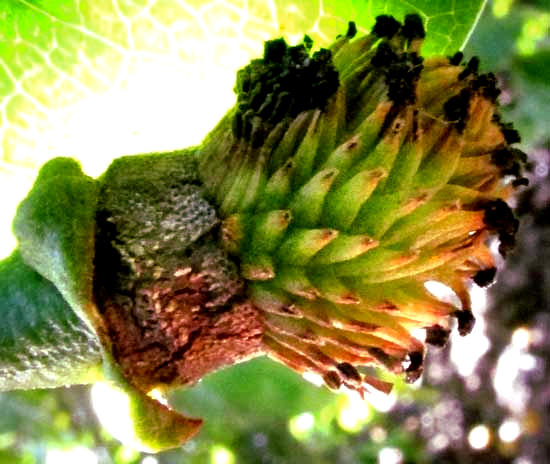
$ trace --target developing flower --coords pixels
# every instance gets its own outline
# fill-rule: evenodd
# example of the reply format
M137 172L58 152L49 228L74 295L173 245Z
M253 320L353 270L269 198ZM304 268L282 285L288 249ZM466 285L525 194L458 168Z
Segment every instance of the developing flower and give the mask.
M328 387L337 391L342 385L362 393L371 388L388 391L391 385L361 373L362 366L380 366L413 382L422 374L425 346L411 334L417 329L427 329L426 342L440 347L447 342L453 317L462 336L470 332L475 322L467 288L471 281L485 287L495 278L495 263L487 245L494 236L498 237L502 256L512 248L518 223L505 201L517 187L527 182L521 175L525 154L509 146L519 141L518 133L498 116L496 77L492 74L479 74L476 56L464 64L461 51L451 57L421 57L424 28L418 15L408 15L402 24L389 16L379 16L370 34L357 39L354 24L328 48L312 52L312 42L307 35L301 45L288 46L282 38L265 43L264 58L255 60L237 73L237 104L204 141L199 160L202 179L223 220L221 236L225 249L238 258L250 300L261 310L264 328L262 347L268 355L300 373L321 375ZM461 303L458 307L432 296L423 284L437 280L452 289Z
M281 39L266 42L263 58L254 60L237 74L237 103L199 147L167 153L121 157L97 180L84 175L76 161L61 157L44 164L29 195L19 206L13 225L20 249L0 264L0 291L10 318L0 389L47 387L104 380L99 389L109 389L132 418L127 436L142 449L157 451L179 446L197 432L202 420L187 418L158 401L157 392L192 385L208 373L265 353L309 378L322 378L329 389L347 388L362 394L372 389L389 392L391 384L366 374L364 367L381 367L413 383L422 374L425 345L412 335L425 328L427 344L445 345L455 318L460 335L467 335L475 324L467 286L491 284L497 270L488 245L497 236L502 256L513 247L518 224L506 201L527 180L521 176L526 155L511 146L519 141L518 133L498 116L496 76L479 73L477 57L463 64L463 56L421 58L424 29L418 15L408 15L402 24L389 16L379 16L370 34L357 38L354 24L327 49L314 51L310 37L293 47ZM431 295L424 285L431 280L445 285L457 295L457 306ZM44 333L35 337L36 321L46 320ZM16 359L8 353L20 345ZM59 332L69 334L60 342Z

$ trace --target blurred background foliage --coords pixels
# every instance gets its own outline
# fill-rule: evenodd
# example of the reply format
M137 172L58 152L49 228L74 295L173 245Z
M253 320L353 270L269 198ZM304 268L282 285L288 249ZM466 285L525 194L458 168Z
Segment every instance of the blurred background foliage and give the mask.
M65 464L145 464L198 463L202 464L371 463L389 464L410 463L486 463L547 464L550 454L550 271L550 208L550 10L547 0L495 0L489 3L465 51L466 56L479 55L484 70L496 70L503 89L501 100L505 121L513 121L522 134L522 147L532 158L531 183L518 201L518 210L523 217L518 246L488 293L474 292L478 325L467 339L453 339L446 349L430 349L423 378L411 387L398 382L390 396L376 396L366 403L353 396L335 395L308 383L289 370L263 358L213 374L191 390L173 394L171 402L186 413L205 418L206 423L199 437L178 450L151 456L124 447L101 429L92 410L87 386L47 391L12 392L0 394L0 464Z

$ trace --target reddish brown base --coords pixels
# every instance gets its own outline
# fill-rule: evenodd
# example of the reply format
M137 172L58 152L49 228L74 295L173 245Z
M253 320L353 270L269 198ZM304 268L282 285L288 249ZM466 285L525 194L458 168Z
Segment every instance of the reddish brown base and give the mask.
M236 303L229 309L222 312L209 311L195 307L189 307L184 304L169 311L147 311L147 317L138 321L128 310L111 301L107 306L104 313L114 350L115 357L122 367L125 376L145 392L159 385L173 387L193 384L209 373L259 355L261 354L261 340L263 331L258 310L248 303Z
M113 163L103 180L96 220L96 245L94 290L97 306L104 319L107 332L106 341L128 380L144 392L159 386L173 387L193 384L208 373L259 354L263 331L258 310L247 302L245 285L236 262L219 245L219 223L215 210L208 202L198 180L192 154L176 153L171 155L122 158Z

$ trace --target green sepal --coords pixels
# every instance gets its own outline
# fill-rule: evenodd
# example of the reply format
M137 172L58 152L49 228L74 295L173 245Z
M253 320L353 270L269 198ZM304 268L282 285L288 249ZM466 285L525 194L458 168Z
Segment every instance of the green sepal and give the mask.
M348 97L348 104L354 108L355 112L355 117L350 123L350 127L357 127L375 111L380 102L386 98L387 92L384 76L377 70L370 71L361 82L357 82L357 78L360 78L365 73L358 69L357 75L353 74L350 77L350 83L355 82L358 88L355 92L351 93Z
M55 158L43 166L31 191L19 206L13 224L14 233L18 240L21 254L25 262L43 276L54 284L78 316L92 328L97 330L100 323L99 318L92 303L93 267L95 236L95 217L98 194L98 183L83 173L78 163L70 158Z
M87 384L98 380L101 376L101 359L98 339L77 316L54 285L24 262L18 250L7 258L0 262L0 311L2 323L0 327L0 391L19 389L50 388L73 384Z
M340 71L341 75L341 79L345 82L345 77L359 68L369 64L371 55L374 50L369 49L378 38L371 34L353 41L346 47L340 47L338 51L334 54L334 62L336 66Z
M346 172L350 167L364 152L361 139L357 134L341 144L332 151L323 164L321 169L330 169L328 168L338 169L339 171Z
M392 106L392 102L388 101L383 101L377 105L375 109L362 119L358 126L354 131L354 133L359 135L362 153L357 159L361 159L369 154L378 140L380 139L382 130Z
M454 260L458 260L465 258L471 251L466 246L461 249L453 250L437 250L425 253L421 255L414 253L410 253L407 255L403 255L403 263L399 266L393 266L392 269L385 270L379 269L374 269L370 272L364 274L360 280L365 284L382 283L407 277L411 277L434 270L445 265Z
M244 158L235 174L235 178L229 177L224 181L224 190L226 193L220 205L220 211L223 216L226 216L234 212L238 211L238 206L246 192L251 178L254 173L253 167L246 160L251 156L248 152L243 158ZM252 151L251 146L247 150Z
M109 387L127 397L128 412L131 419L133 428L131 432L133 441L130 445L138 449L149 452L158 452L179 447L185 442L193 437L199 430L203 421L199 419L186 417L139 390L126 380L117 364L107 352L104 356L104 369L105 379ZM115 436L122 431L113 430Z
M423 153L419 140L408 140L402 147L388 177L383 184L384 190L387 192L410 188L412 183L413 177L417 171L422 161Z
M425 229L427 224L430 227L436 227L438 222L444 219L458 209L457 205L452 203L447 203L432 200L426 204L422 205L410 214L398 219L390 228L384 236L385 243L389 246L393 246L406 240L413 239ZM406 249L402 246L396 246L399 248Z
M326 109L324 117L320 118L318 135L319 139L318 147L318 151L316 155L316 164L319 165L324 162L327 157L334 149L341 135L342 131L345 126L345 93L340 86L335 95L330 99Z
M246 210L252 207L256 202L259 195L265 187L266 183L266 175L264 167L266 162L267 154L265 149L262 149L257 159L254 167L252 170L251 175L246 187L246 190L237 209L240 211Z
M415 237L412 237L404 243L398 244L402 248L408 248L414 250L426 247L434 249L439 246L454 239L462 239L472 232L483 227L483 213L477 212L457 210L438 222L424 224L424 227L419 231Z

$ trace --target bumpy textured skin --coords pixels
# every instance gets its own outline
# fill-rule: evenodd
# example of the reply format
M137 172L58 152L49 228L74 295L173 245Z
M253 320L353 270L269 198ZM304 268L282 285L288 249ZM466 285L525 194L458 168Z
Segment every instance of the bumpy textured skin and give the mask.
M0 391L18 389L49 388L82 383L90 383L95 379L101 364L99 343L96 337L84 324L66 302L54 285L24 263L18 251L13 253L10 257L0 262L0 301L2 302L0 332Z
M476 58L462 66L462 56L423 58L419 55L424 32L419 16L409 14L402 25L391 17L380 16L371 34L353 41L354 25L328 49L310 55L311 41L291 48L280 40L266 43L264 56L239 72L237 83L238 104L201 145L200 173L223 220L222 237L227 250L239 258L251 301L263 312L265 329L264 348L274 358L301 373L319 374L333 390L343 385L360 392L372 387L387 391L391 387L356 370L364 366L380 366L414 381L421 375L425 345L411 334L414 329L427 329L427 342L442 346L449 336L451 315L457 317L459 333L468 334L474 323L467 288L472 279L486 285L495 265L488 247L490 236L499 235L503 255L512 247L518 223L504 200L522 183L521 168L525 155L509 146L519 140L516 131L501 122L497 114L495 76L478 74ZM461 303L457 306L434 298L423 285L432 279L451 287ZM517 178L513 183L502 181L509 174Z
M166 248L170 246L169 242L178 241L178 247L184 249L199 237L212 230L219 221L212 206L203 199L202 191L197 172L196 160L193 151L186 150L172 153L152 154L123 157L114 161L100 179L101 185L101 205L109 204L114 208L112 215L128 215L128 223L125 227L123 238L130 248L142 247L141 255L137 250L138 258L147 253L153 256L160 247ZM152 231L151 220L157 220L165 233L161 236L156 236ZM98 214L105 208L100 206Z
M208 372L251 356L260 346L261 327L256 316L257 310L243 301L244 281L240 277L238 267L218 243L217 232L219 221L215 210L204 198L205 192L198 179L195 159L191 150L172 154L135 156L117 159L103 176L97 215L97 225L94 292L113 347L113 355L122 368L125 376L143 391L162 386L174 386L194 383Z

